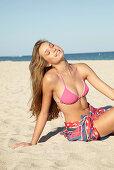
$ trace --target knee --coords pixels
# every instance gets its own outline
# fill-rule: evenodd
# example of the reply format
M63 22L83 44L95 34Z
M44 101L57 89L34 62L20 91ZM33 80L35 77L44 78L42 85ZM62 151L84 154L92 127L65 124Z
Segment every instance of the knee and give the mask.
M110 117L110 118L114 123L114 107L111 107L107 112L109 113Z

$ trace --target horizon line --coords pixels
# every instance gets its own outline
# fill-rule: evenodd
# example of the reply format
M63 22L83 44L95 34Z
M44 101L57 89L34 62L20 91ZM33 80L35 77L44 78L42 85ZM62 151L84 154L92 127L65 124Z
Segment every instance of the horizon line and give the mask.
M98 52L80 52L74 53L76 52L70 53L64 53L65 55L74 54L82 54L95 53L105 53L106 52L106 53L110 52L114 52L114 51L99 51L100 52L96 51ZM16 56L18 55L12 56L13 55L5 56L7 55L3 56L0 56L1 57L18 57L29 56L33 56L31 55L20 55Z

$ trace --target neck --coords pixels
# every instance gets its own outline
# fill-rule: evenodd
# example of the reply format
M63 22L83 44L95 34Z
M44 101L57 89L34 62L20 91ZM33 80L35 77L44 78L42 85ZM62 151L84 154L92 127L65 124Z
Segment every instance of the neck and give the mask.
M71 68L69 63L64 59L63 61L62 61L58 64L57 65L53 65L54 68L59 72L63 74L64 73L68 73L70 71L70 67Z

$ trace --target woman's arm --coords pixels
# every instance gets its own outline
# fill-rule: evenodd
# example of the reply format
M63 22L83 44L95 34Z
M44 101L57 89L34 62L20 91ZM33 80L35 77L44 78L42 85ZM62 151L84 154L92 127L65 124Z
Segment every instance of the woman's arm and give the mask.
M37 144L37 142L42 132L47 121L49 109L50 107L52 97L53 87L52 79L48 76L45 76L43 82L43 87L42 89L43 93L42 106L41 111L38 117L35 128L31 143L33 145Z
M87 64L81 63L81 64L78 69L80 70L82 75L86 78L91 85L103 94L112 100L114 100L114 89L112 88L100 79L95 73Z
M49 109L50 107L52 96L54 84L53 81L55 81L51 78L53 77L51 76L47 74L47 75L44 76L43 81L43 85L42 90L43 94L42 105L41 111L36 122L36 123L32 139L30 143L26 143L26 142L19 143L14 145L13 148L14 149L20 146L25 147L23 146L27 146L36 145L38 140L39 140L41 134L44 128L47 121Z

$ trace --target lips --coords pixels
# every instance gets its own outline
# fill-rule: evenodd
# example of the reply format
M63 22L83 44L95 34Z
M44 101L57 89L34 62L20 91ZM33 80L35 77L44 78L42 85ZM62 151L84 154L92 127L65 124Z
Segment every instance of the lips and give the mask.
M60 50L58 50L56 54L58 56L60 52Z

